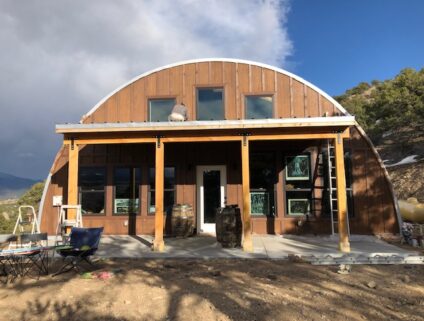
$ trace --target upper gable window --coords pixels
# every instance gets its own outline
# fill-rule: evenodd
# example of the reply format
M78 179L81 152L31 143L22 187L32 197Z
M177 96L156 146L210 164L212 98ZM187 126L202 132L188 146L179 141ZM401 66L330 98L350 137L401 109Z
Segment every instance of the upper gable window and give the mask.
M223 88L197 88L197 120L222 120L225 118L224 105L224 92Z
M260 119L273 118L273 97L270 95L263 96L256 95L252 96L245 96L245 119Z
M171 98L167 99L150 99L148 103L149 103L149 121L152 122L163 122L168 121L168 117L171 113L173 108L176 103L176 102L175 98Z

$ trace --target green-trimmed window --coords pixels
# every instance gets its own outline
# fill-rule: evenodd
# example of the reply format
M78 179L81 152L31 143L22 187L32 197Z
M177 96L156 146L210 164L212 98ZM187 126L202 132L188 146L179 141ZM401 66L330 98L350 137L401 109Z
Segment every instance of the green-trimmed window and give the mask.
M271 152L259 152L257 153L252 153L250 157L250 186L251 208L251 215L270 216L274 215L274 187L277 180L275 165L275 154Z
M284 179L285 184L284 188L286 197L286 213L290 216L298 216L311 215L312 211L312 182L311 157L309 153L302 153L298 154L287 155L283 158L285 162Z

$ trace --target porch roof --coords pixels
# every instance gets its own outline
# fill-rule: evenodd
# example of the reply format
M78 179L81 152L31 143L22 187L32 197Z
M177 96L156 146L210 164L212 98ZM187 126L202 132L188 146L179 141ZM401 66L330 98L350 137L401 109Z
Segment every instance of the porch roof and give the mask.
M336 116L332 117L319 117L297 118L269 119L254 119L232 120L206 121L165 122L132 122L118 123L64 124L56 124L56 133L64 134L79 133L90 133L129 132L178 131L237 129L264 129L281 128L330 127L336 129L344 129L355 124L355 116Z

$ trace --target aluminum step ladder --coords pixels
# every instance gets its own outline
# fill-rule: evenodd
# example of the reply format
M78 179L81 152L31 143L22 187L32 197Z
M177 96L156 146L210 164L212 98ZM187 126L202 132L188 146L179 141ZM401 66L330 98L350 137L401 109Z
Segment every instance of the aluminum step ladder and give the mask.
M327 149L327 177L329 204L331 223L331 228L332 236L335 236L336 232L336 228L338 229L338 210L337 187L336 189L337 184L336 169L335 162L334 145L331 144L330 140L327 140L326 151ZM348 234L350 237L350 231L349 220L348 216L349 214L347 210L346 218L346 222L347 226Z
M19 229L20 234L21 233L27 232L32 234L36 233L40 233L39 223L38 222L34 207L32 206L27 205L23 205L18 207L18 217L16 223L14 227L13 234L15 234L15 236ZM27 214L30 213L25 220L22 213L22 211L25 207L27 210ZM25 227L30 227L30 231L25 231Z
M60 207L58 221L56 231L55 245L58 245L59 242L65 242L68 240L71 228L74 227L83 227L82 216L81 205L61 205ZM68 214L69 210L75 210L76 214L75 219L68 219ZM58 240L59 235L61 238L61 240Z
M28 233L32 234L36 233L40 233L40 229L35 210L33 206L27 205L21 205L18 209L18 216L12 234L15 235L24 233ZM19 247L18 242L9 243L9 249ZM26 209L26 217L23 213L23 209ZM31 242L29 242L26 246L31 246Z

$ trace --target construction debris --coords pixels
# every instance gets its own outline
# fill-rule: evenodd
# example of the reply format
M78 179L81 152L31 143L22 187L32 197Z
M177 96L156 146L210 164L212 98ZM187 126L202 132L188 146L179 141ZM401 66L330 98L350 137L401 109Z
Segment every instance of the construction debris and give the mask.
M306 257L307 256L302 257L305 261L309 262L313 265L342 265L365 264L424 264L424 256L414 255L403 255L395 254L397 255L383 254L368 255L360 254L355 254L333 255L329 254L327 255L314 255Z
M415 247L424 247L424 224L412 223L410 223L404 222L402 226L402 234L406 243Z
M349 274L351 271L351 265L344 264L340 264L339 269L337 272L337 273L347 275L345 274Z

